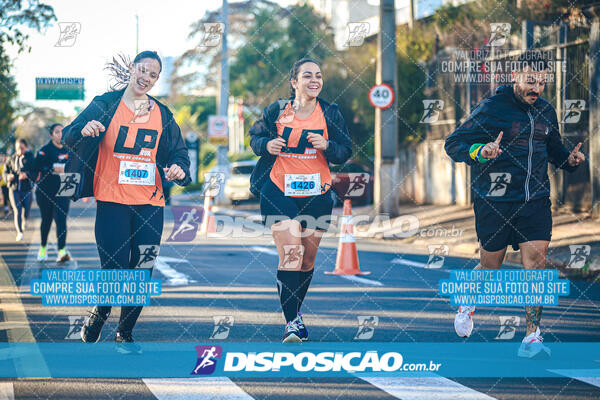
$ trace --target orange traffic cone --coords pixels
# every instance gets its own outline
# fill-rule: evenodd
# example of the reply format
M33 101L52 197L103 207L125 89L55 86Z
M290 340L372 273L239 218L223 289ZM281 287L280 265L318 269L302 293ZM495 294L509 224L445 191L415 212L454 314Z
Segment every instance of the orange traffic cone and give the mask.
M340 232L340 238L336 260L335 270L332 272L325 272L326 274L347 275L367 275L371 272L364 272L360 270L356 245L353 230L351 203L350 199L345 199L344 202L343 209L342 224Z
M200 233L204 235L211 233L216 233L216 225L215 218L214 214L212 210L213 201L211 196L204 196L204 208L203 217L200 229Z

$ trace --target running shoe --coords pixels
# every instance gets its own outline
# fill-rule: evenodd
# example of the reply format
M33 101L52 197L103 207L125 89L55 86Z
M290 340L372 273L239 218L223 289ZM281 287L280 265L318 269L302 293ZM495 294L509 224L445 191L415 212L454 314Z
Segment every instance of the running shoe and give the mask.
M122 354L141 354L142 352L141 346L134 342L131 333L123 333L117 332L115 337L115 341L116 351Z
M23 240L23 235L24 237L23 233L19 232L20 233L17 233L16 237L16 241L18 242L22 240Z
M539 327L534 332L528 335L524 338L520 347L518 351L518 356L526 358L549 358L551 355L551 350L546 346L542 344L543 338L539 335L541 335Z
M48 257L47 254L47 247L45 246L40 246L37 257L37 261L40 262L46 261Z
M293 343L302 342L299 331L298 326L295 318L295 320L291 321L286 324L284 336L283 341L283 343Z
M298 311L298 315L297 318L293 321L295 321L298 328L298 335L302 341L304 341L308 340L308 332L304 324L302 317L302 313Z
M58 250L58 256L56 260L57 263L63 263L67 261L71 260L71 258L69 252L65 249L67 248L63 248Z
M98 313L97 308L98 307L94 307L88 319L81 329L81 333L82 341L88 343L94 343L99 341L101 335L101 331L104 324L108 316L104 317Z
M473 328L473 322L472 317L475 311L475 306L460 306L457 313L455 317L454 325L456 333L460 337L468 337L471 335Z

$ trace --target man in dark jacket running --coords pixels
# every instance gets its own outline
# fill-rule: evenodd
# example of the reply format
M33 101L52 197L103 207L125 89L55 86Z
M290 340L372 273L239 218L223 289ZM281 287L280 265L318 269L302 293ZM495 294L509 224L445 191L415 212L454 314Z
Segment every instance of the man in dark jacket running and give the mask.
M503 262L508 244L521 251L522 264L527 269L545 269L546 255L552 231L552 222L549 179L547 174L548 162L572 173L586 158L580 151L581 142L571 151L567 150L561 141L556 113L552 105L540 96L545 88L548 63L539 52L526 51L519 57L511 74L513 84L497 87L496 94L479 103L467 120L446 139L445 151L456 162L464 162L472 166L471 173L477 236L480 243L480 264L475 268L488 269L498 269ZM532 357L544 352L549 356L551 351L542 344L539 327L542 310L542 306L526 306L527 331L518 353L522 357ZM469 337L473 328L472 316L476 306L460 306L455 319L455 330L460 337Z

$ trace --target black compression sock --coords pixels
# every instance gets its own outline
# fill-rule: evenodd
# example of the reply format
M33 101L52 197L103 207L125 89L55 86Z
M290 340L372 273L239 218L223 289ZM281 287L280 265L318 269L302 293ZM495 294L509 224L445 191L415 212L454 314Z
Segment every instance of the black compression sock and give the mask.
M297 317L298 303L299 300L298 295L300 271L289 271L277 270L277 279L278 291L282 309L287 323L293 320Z
M309 271L300 271L300 276L298 295L299 299L298 304L298 312L299 312L307 292L313 276L314 268Z

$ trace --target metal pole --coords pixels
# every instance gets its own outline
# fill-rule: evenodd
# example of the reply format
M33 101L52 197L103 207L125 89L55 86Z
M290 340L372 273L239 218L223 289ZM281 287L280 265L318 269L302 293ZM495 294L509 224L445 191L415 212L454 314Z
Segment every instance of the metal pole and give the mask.
M223 29L221 41L222 46L221 51L221 59L220 86L218 108L217 113L219 115L227 117L228 113L229 99L229 78L228 55L227 37L228 27L228 0L223 0L221 20L223 24ZM229 175L228 170L228 160L227 155L229 146L221 145L217 149L217 165L220 171L225 173L225 179L228 179ZM214 200L215 204L224 204L226 200L223 190L220 190Z
M389 108L382 110L377 107L375 115L375 151L374 206L376 212L394 215L398 215L398 188L396 184L398 180L399 169L397 123L397 95L393 103ZM397 94L397 78L396 47L395 35L396 31L395 16L395 7L394 0L380 0L380 31L378 37L378 43L377 84L386 83L392 87Z
M139 54L139 17L136 13L135 18L136 16L136 55Z
M589 97L589 165L591 184L592 206L592 215L595 217L600 217L600 174L598 161L600 157L600 102L596 94L600 92L600 59L598 55L600 51L600 21L596 17L591 25L590 35L589 58L589 80L590 84Z
M222 13L223 32L222 35L221 63L220 84L220 90L218 110L218 114L221 115L227 116L228 105L229 103L229 78L228 55L227 56L228 49L227 44L228 22L228 0L223 0Z

